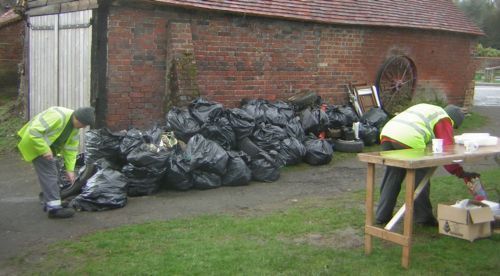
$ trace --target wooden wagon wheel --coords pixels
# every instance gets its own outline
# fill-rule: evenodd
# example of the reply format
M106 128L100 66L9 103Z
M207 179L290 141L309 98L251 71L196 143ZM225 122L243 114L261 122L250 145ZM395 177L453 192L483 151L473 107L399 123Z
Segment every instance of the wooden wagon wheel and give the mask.
M376 80L376 87L377 87L382 107L389 115L394 115L407 108L410 104L413 97L416 84L417 77L415 65L410 59L405 56L395 56L388 59L381 67L378 72Z

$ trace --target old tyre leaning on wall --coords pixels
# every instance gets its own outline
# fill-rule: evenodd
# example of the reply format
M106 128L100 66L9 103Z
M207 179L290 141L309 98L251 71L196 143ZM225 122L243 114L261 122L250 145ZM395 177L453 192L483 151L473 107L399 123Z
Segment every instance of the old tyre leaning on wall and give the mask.
M417 79L417 74L414 62L406 56L393 56L386 60L379 69L376 79L376 85L382 107L387 114L394 115L402 111L411 105L411 101L414 95Z
M288 98L288 100L297 110L301 110L309 106L311 106L318 102L318 95L314 92L309 91L305 91L294 95Z

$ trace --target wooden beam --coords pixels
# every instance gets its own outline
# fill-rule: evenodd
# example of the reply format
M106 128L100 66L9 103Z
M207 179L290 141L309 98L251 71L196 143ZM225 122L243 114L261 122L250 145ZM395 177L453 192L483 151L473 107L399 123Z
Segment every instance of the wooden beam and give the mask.
M26 11L26 14L29 16L48 15L52 14L56 14L60 13L60 4L58 4L56 5L44 6L30 9Z
M408 169L406 176L406 196L405 194L406 214L404 217L404 225L403 236L407 238L408 244L403 246L402 259L402 267L409 268L410 255L411 251L411 240L413 229L413 222L414 200L415 178L416 174L416 170L412 169Z
M366 210L365 225L369 226L373 226L373 204L374 206L373 199L374 192L375 170L375 164L371 163L368 163L366 189L366 195L365 206ZM365 254L371 254L372 250L372 235L365 233Z
M365 233L382 239L387 240L392 242L403 246L407 246L410 245L409 239L410 238L405 236L398 233L393 232L382 229L375 226L365 226Z

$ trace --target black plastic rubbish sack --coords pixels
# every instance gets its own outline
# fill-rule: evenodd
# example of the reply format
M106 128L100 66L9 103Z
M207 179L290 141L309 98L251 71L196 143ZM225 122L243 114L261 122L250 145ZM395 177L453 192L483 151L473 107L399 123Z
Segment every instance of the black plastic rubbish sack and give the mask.
M251 117L253 117L256 124L263 122L266 122L265 111L265 107L268 103L268 101L267 100L259 99L253 99L255 100L251 100L244 102L242 100L242 105L241 109L248 113Z
M217 118L212 121L205 123L200 130L200 134L201 134L206 138L211 140L215 142L221 146L226 150L230 150L234 148L236 144L236 136L229 122L226 118L222 117L221 118Z
M127 161L135 166L152 168L162 170L165 168L166 163L168 159L172 154L171 152L163 149L157 148L159 147L155 145L150 143L144 143L131 151L127 157Z
M82 188L82 192L70 202L70 206L74 207L75 209L85 211L100 211L124 207L127 202L127 196L126 192L127 180L125 176L120 172L112 168L110 164L102 158L96 162L98 170L92 177L88 179L86 183Z
M288 103L283 101L276 101L271 104L275 107L278 108L279 113L285 116L288 120L293 118L296 116L295 113L294 107Z
M255 130L250 138L257 146L266 151L274 150L279 152L281 141L287 137L286 131L280 127L271 124L261 123L255 126Z
M329 125L329 120L327 114L319 108L308 108L303 110L301 114L301 118L302 126L306 134L311 133L317 134L319 132L327 130Z
M281 141L281 145L279 153L279 158L284 166L291 165L299 164L302 160L306 153L307 152L305 147L298 139L291 137L292 138L287 138Z
M331 105L329 107L328 105L326 112L328 116L329 120L329 128L340 128L344 126L347 126L349 122L346 114L343 113L339 108L339 106ZM352 120L351 123L352 125Z
M243 152L238 152L230 151L228 153L229 159L227 165L227 172L222 177L222 186L237 186L248 185L252 178L252 173L250 169L247 165L250 161L249 156Z
M360 123L359 128L359 138L363 140L365 146L370 146L378 143L379 137L379 130L374 126L364 123Z
M160 144L163 133L164 132L163 129L157 126L154 126L154 127L145 131L145 135L143 135L143 140L147 143L151 143L157 145L159 145Z
M225 113L230 125L234 131L237 139L242 139L247 137L251 135L255 126L255 122L254 118L247 113L247 112L242 109L238 108L234 108L225 111L227 112Z
M279 162L269 154L263 151L258 153L256 157L251 160L250 164L250 168L252 172L252 179L256 181L265 182L272 182L278 180L280 176L280 169ZM273 156L276 156L278 154L276 152L272 151Z
M133 128L127 131L120 145L120 149L122 156L126 157L134 150L143 144L146 143L157 145L159 145L161 140L161 136L164 131L156 126L151 129L143 131Z
M160 185L160 181L164 176L166 169L166 164L172 153L169 151L160 149L159 147L152 143L143 143L131 151L127 157L128 164L123 167L122 171L128 179L128 196L137 196L153 194L159 190Z
M174 106L167 114L166 119L166 126L167 130L174 132L176 138L181 140L186 143L189 139L200 131L200 125L196 119L192 117L188 110L184 109L182 110Z
M167 168L159 169L148 167L139 167L129 163L122 167L122 172L127 178L127 194L130 196L139 196L150 195L155 193L159 191L160 185L160 181L164 176L166 169Z
M321 165L328 164L332 160L333 154L333 148L327 140L310 138L305 140L305 145L307 152L304 158L304 162L305 162L311 165Z
M381 108L377 107L372 107L368 112L364 113L361 119L361 121L373 126L377 127L378 129L382 129L383 125L384 126L388 119L388 115Z
M297 116L290 120L285 129L288 136L291 137L295 138L302 142L305 138L305 133L300 120L300 117Z
M170 158L168 159L166 165L167 169L164 177L163 182L166 188L170 188L183 191L188 190L193 187L193 183L191 179L190 166L190 161L182 154L175 154Z
M357 114L351 106L348 105L338 106L339 111L343 113L346 117L346 125L344 126L351 127L352 127L353 122L358 122L359 120L359 118Z
M112 162L119 163L120 159L120 146L121 142L125 135L125 132L120 132L112 133L109 129L105 128L99 129L92 129L86 132L85 135L86 140L85 141L85 164L92 164L99 159L104 158Z
M131 128L133 129L128 130L125 136L122 140L122 142L120 146L120 149L122 156L126 157L130 152L140 145L144 143L143 135L146 135L140 130L135 128Z
M223 105L219 103L215 102L209 101L203 98L197 98L189 104L188 110L191 114L201 125L221 116L224 110Z
M276 126L285 127L287 124L289 119L293 118L294 114L293 108L284 102L278 101L279 102L262 104L261 107L264 111L265 122Z
M199 170L195 170L191 172L191 174L194 187L194 188L202 190L218 188L222 185L222 181L220 176L214 173Z
M228 159L228 156L226 152L221 146L214 142L210 140L205 138L201 135L197 134L190 139L187 145L186 151L186 155L190 160L190 164L191 170L200 170L208 172L212 172L222 176L226 171L226 167Z
M237 146L238 150L242 151L252 158L254 158L259 153L263 150L253 142L250 138L246 137L241 140L238 141Z

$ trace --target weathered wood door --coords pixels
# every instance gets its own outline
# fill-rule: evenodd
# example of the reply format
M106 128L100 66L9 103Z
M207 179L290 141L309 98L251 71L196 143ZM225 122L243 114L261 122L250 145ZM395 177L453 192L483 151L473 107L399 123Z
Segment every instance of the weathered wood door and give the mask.
M71 108L76 108L90 105L91 70L92 10L52 15L34 16L29 18L29 114L30 118L47 108L56 105Z

